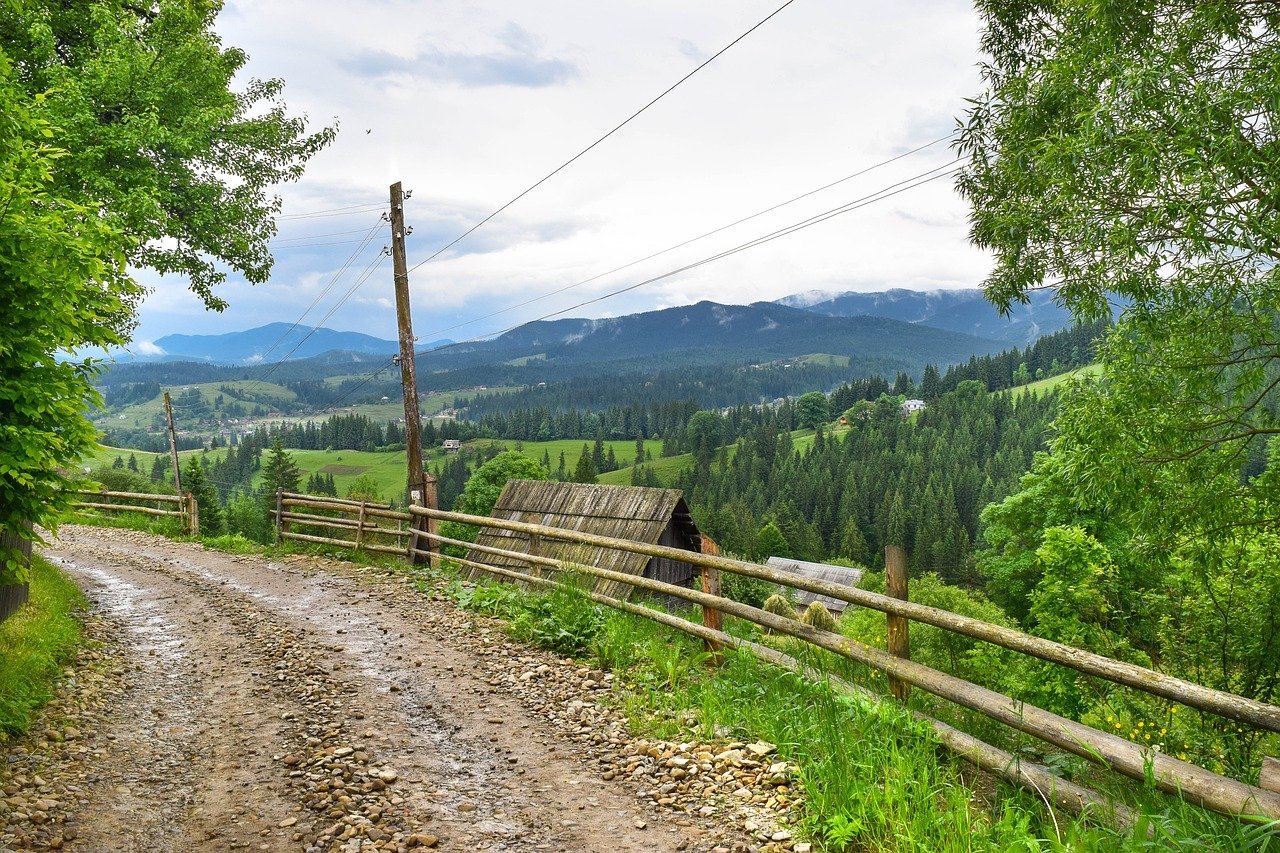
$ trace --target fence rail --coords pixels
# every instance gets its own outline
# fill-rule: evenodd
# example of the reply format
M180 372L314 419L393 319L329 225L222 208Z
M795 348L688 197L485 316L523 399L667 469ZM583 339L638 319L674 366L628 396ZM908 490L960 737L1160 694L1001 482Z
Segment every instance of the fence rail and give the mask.
M414 519L409 513L393 510L388 506L362 501L357 501L280 492L277 496L277 507L275 515L277 539L329 545L373 552L403 556L412 559L408 546L411 531L404 526ZM293 525L339 531L349 534L351 539L297 532ZM321 512L355 513L356 518L300 512L296 509L309 509ZM393 528L377 524L378 519L397 521L400 526Z
M644 591L683 599L710 611L731 615L884 673L894 683L913 686L1138 781L1151 778L1157 788L1217 812L1252 821L1280 820L1280 789L1266 759L1260 786L1249 785L909 660L906 642L896 645L902 657L715 594L543 555L475 545L438 535L412 520L450 521L510 531L531 537L615 549L646 556L680 560L712 573L725 571L823 595L885 613L887 620L918 621L1048 661L1196 709L1280 733L1280 708L968 617L860 589L797 576L753 563L559 528L411 506L394 517L409 516L408 544L401 551L410 561L434 555L440 544L460 545L480 553L522 561L528 572L466 559L456 561L501 578L542 586L556 582L543 569L620 582ZM1064 808L1103 810L1117 824L1131 823L1132 815L1099 796L936 720L927 718L943 744L966 759L1017 784L1029 784ZM719 646L747 648L771 662L794 669L805 666L778 651L678 617L591 592L597 602L649 618ZM309 496L282 494L278 516L283 525L285 507L318 500ZM282 533L281 537L352 547L351 541ZM327 509L361 511L358 502L324 500Z
M159 517L177 518L181 521L184 533L199 534L199 511L198 502L192 493L187 492L182 495L154 494L103 490L96 491L79 490L72 493L80 497L73 505L78 508L107 512L127 512ZM149 504L174 505L175 509L167 509Z

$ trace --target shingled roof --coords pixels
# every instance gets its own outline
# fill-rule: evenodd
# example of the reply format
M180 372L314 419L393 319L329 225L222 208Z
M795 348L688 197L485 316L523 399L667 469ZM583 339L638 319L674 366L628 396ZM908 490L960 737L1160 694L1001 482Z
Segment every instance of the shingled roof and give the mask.
M766 562L769 567L790 573L811 580L820 580L855 588L863 575L863 569L802 561L790 558L770 557ZM794 596L798 605L805 606L816 600L825 605L834 614L840 614L848 606L847 602L824 595L803 590L794 590Z
M680 490L546 481L512 480L506 485L491 514L497 518L544 525L651 544L667 544L697 551L701 539ZM633 575L643 575L673 582L687 582L681 575L692 575L692 566L620 551L543 538L538 554ZM529 554L529 535L482 526L475 544ZM473 549L466 559L498 567L508 567L527 572L528 564L515 558L487 554ZM595 592L626 600L634 588L624 583L600 579L594 585ZM671 574L675 566L684 567L685 571ZM483 573L474 569L469 574L474 577Z

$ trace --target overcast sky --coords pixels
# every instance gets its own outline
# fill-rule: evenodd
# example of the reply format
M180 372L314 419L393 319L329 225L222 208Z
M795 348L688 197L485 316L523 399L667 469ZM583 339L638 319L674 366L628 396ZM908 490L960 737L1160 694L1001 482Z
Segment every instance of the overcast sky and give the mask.
M143 278L156 287L140 311L139 343L174 332L217 333L295 319L330 283L332 291L302 322L314 326L360 278L389 239L378 208L329 216L303 215L345 206L386 204L389 183L399 179L413 194L406 207L409 264L422 260L604 133L776 8L781 0L654 0L602 3L597 0L368 2L230 0L217 23L225 43L249 52L248 75L284 78L288 107L318 123L339 122L339 139L314 160L302 181L280 188L284 203L272 281L255 287L234 280L221 291L232 306L221 315L206 314L181 281ZM979 86L976 18L969 4L952 0L893 3L798 0L609 139L438 259L411 273L415 331L422 341L487 334L681 267L942 166L955 155L941 143L757 219L541 301L466 325L460 324L599 275L947 135ZM563 315L600 317L703 300L743 304L810 290L934 289L977 286L990 261L967 243L966 208L946 177L750 250ZM385 259L323 325L395 338L390 261ZM377 225L375 236L362 250L358 241Z

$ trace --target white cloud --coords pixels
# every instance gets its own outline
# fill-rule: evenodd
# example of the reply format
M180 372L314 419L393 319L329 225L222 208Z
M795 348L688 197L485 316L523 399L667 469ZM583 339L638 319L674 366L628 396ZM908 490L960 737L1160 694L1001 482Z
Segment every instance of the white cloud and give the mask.
M149 357L162 356L167 354L165 350L154 343L150 341L142 340L134 340L130 345L129 349L144 357Z
M565 292L446 333L457 339L492 332L679 268L806 219L947 162L954 155L942 144L685 247L584 284L579 283L852 173L949 132L978 87L976 19L970 3L958 0L905 4L852 4L838 0L814 0L790 6L646 112L434 262L413 270L414 328L424 337L563 287ZM775 8L776 0L694 5L671 0L610 4L607 15L569 0L533 4L498 0L350 4L329 0L229 1L217 24L225 43L248 50L248 75L286 79L285 99L292 110L343 125L337 142L315 159L302 181L280 188L288 213L386 201L388 184L399 179L415 193L406 206L410 263L417 263L587 145ZM989 268L989 258L968 244L965 206L944 179L565 315L595 317L697 302L747 303L805 291L976 286ZM175 280L147 276L155 291L143 307L139 334L151 340L172 332L218 332L295 319L334 282L306 322L318 322L389 241L376 213L283 221L282 238L376 228L374 239L334 283L355 245L305 246L305 238L282 242L271 283L256 287L232 280L222 291L232 307L212 316ZM326 325L394 338L390 267L385 260Z

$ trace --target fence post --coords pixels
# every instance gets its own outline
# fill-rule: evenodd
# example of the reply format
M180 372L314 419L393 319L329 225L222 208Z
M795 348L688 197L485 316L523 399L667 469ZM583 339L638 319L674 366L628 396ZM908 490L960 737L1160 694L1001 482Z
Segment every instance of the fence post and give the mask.
M361 550L363 541L363 530L366 518L366 502L363 498L360 503L360 507L357 522L355 545L356 552Z
M280 545L282 538L282 533L284 529L283 512L283 488L278 488L276 494L276 502L274 519L275 523L275 544Z
M185 500L188 510L188 515L189 533L194 537L199 537L200 533L199 504L193 493L188 491L184 493Z
M885 547L885 586L887 595L904 601L908 599L907 559L905 551L900 547L891 545ZM886 613L887 641L887 651L894 656L910 660L909 627L909 620L905 617ZM904 701L908 698L910 687L908 683L889 675L889 685L893 696L900 701Z
M721 578L719 569L705 566L700 566L702 592L719 597L721 593ZM703 625L718 632L722 630L722 612L707 605L703 605ZM712 654L714 663L718 664L722 661L721 645L718 641L711 639L705 639L705 644L707 651Z
M530 534L528 550L528 555L532 557L537 557L541 556L541 536L537 534ZM539 578L543 576L543 568L538 564L530 561L529 564L529 573Z
M1259 787L1269 791L1280 793L1280 759L1266 755L1262 760L1259 782Z
M426 508L434 510L439 509L438 500L438 478L434 474L426 473L424 477L424 504ZM427 538L427 547L430 568L434 571L440 568L440 544L437 539ZM425 526L426 532L433 535L438 534L439 521L432 517L427 517Z

